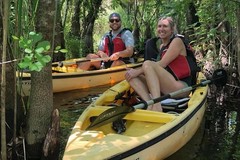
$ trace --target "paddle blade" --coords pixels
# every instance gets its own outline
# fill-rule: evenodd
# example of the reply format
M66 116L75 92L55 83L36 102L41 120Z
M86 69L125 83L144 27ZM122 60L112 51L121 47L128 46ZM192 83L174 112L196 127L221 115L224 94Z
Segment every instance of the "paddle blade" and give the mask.
M220 87L224 86L227 82L228 79L227 76L228 78L227 73L224 69L216 69L218 70L214 71L212 78L212 82L217 86L215 87Z
M126 116L126 114L130 113L135 111L135 108L126 106L122 106L120 107L115 107L107 110L102 113L94 120L93 121L88 127L86 130L95 128L109 123L113 122Z

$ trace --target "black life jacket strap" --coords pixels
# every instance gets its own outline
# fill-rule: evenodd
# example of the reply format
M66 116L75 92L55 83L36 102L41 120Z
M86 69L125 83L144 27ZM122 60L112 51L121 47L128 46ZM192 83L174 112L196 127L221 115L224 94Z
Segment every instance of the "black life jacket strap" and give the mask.
M108 45L109 55L110 57L113 53L114 49L113 37L112 34L112 30L110 30L109 32L109 36L108 34L107 37L109 41ZM132 31L128 28L124 28L117 34L120 35L124 32L128 30L131 32Z

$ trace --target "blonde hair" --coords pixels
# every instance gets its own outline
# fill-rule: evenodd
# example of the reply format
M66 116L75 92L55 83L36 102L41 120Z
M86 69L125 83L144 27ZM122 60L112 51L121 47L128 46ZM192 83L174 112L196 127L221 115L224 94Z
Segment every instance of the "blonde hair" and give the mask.
M158 20L158 22L163 20L167 20L169 22L170 26L173 31L174 34L177 34L177 31L176 26L172 17L167 16L169 17L167 17L163 16L165 17L160 17Z

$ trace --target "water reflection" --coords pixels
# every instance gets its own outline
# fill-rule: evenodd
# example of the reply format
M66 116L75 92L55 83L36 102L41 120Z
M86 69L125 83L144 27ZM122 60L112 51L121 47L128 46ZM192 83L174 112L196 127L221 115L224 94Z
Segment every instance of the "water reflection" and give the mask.
M223 160L240 160L240 144L239 140L240 124L240 110L237 105L239 101L232 101L230 98L221 103L213 98L212 99L208 99L207 110L206 110L204 119L202 122L200 127L194 136L184 147L174 154L166 160L216 160L214 159ZM79 116L89 104L102 94L106 90L111 86L103 86L98 88L86 89L54 94L54 106L60 110L61 122L61 155L65 147L66 142L72 128L77 120Z

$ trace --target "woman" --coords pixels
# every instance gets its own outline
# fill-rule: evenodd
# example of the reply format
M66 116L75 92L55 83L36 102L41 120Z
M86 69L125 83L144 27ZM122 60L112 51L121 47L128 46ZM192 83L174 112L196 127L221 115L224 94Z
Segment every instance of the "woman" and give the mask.
M142 99L146 101L150 100L154 98L160 97L161 93L163 94L167 94L186 87L191 85L191 73L190 68L186 59L187 54L185 45L180 37L174 37L175 25L171 17L166 17L158 19L157 32L158 35L161 40L160 50L162 51L161 56L161 60L156 62L152 61L145 61L140 69L132 69L128 70L125 76L126 80L130 83L131 86ZM157 111L162 111L161 103L157 103L149 107L146 109ZM190 92L184 93L178 96L178 98L188 96Z

